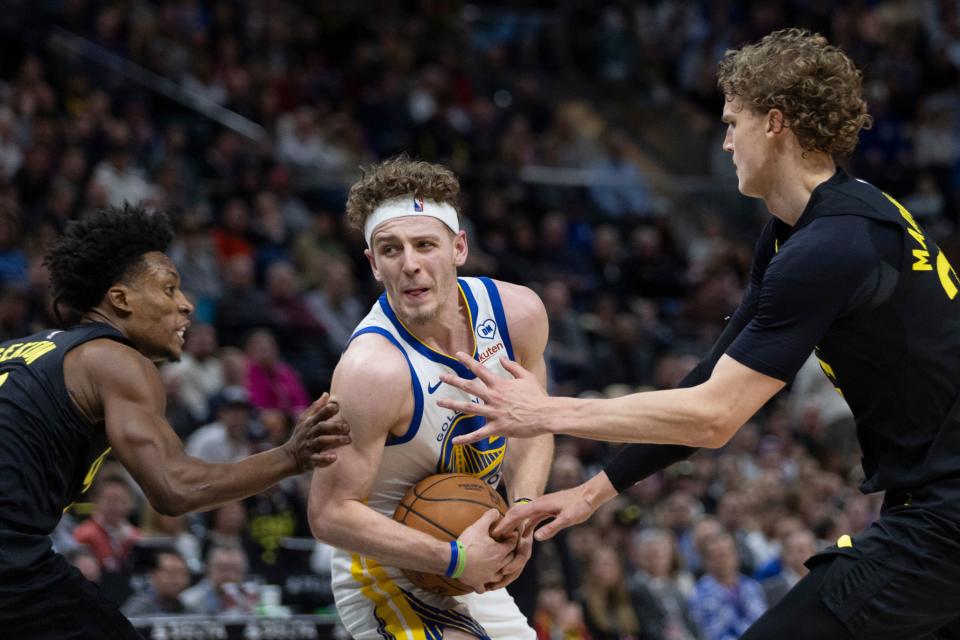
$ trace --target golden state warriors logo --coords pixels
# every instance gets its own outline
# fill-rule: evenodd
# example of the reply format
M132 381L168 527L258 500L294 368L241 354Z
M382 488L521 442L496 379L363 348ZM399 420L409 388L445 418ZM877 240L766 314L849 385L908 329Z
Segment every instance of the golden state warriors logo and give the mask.
M456 414L450 428L446 430L441 447L441 455L438 464L438 473L463 473L472 475L493 483L499 479L499 473L506 449L506 440L503 436L492 437L467 445L453 445L453 438L474 432L485 424L485 418L471 414Z

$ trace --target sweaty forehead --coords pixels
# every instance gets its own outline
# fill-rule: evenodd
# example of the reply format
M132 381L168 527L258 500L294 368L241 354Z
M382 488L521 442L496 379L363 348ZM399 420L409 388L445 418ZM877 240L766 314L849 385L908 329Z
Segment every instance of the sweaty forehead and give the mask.
M379 241L392 237L399 238L429 236L440 236L445 232L452 235L452 231L439 219L428 216L404 216L391 219L379 225L375 230L372 239L374 246Z
M171 276L179 278L179 274L173 261L165 254L161 252L155 251L144 254L142 264L142 275L152 277L164 277Z

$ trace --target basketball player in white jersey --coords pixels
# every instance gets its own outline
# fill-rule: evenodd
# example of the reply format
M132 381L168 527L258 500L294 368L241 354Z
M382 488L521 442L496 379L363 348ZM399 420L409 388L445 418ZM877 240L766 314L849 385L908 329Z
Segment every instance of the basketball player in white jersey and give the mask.
M512 358L533 370L545 388L546 370L543 354L548 335L547 316L540 300L530 289L484 278L457 278L457 270L467 258L467 241L455 208L459 180L445 167L400 157L376 165L351 189L346 208L352 223L363 229L368 246L365 253L385 292L358 327L333 376L332 390L351 429L352 443L339 451L337 464L314 474L310 502L310 523L317 538L337 548L332 564L333 588L339 615L353 638L413 640L534 639L535 634L504 587L517 577L531 554L531 532L520 532L510 541L498 542L489 537L489 527L499 517L493 509L460 536L460 548L392 521L392 512L408 488L428 475L443 472L470 473L496 487L503 478L510 504L532 499L543 492L553 453L552 437L513 441L497 438L465 447L453 446L453 438L481 427L484 420L438 407L438 398L472 399L467 394L439 381L441 373L472 374L450 354L463 350L499 376L508 377L499 358ZM403 577L400 567L458 577L478 592L458 597L443 597L418 589Z

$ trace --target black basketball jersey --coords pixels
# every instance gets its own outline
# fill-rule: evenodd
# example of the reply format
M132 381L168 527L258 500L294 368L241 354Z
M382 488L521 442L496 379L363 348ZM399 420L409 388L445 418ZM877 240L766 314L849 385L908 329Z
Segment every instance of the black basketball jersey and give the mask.
M850 406L857 422L866 479L864 491L920 487L942 478L960 478L960 300L956 300L960 281L947 259L903 206L871 185L847 178L825 192L817 205L823 216L842 215L849 210L878 221L896 224L902 229L903 260L897 285L889 299L880 306L839 318L819 342L816 353L823 369Z
M957 298L960 282L947 259L904 207L875 187L840 172L817 188L798 223L792 228L778 220L771 223L758 246L758 282L762 288L750 312L752 319L732 344L727 354L757 371L788 381L813 347L823 369L850 406L856 420L866 478L863 491L917 488L947 478L960 480L960 302ZM892 243L862 242L862 238L892 238L898 274L879 303L858 295L863 277L890 258L891 252L877 249ZM762 296L771 293L766 310Z
M130 344L116 329L102 323L90 323L63 330L51 330L17 340L0 343L0 528L28 533L49 534L57 524L65 509L89 488L97 471L109 452L104 425L90 423L80 412L69 395L64 379L63 366L65 356L74 347L95 339L109 338Z

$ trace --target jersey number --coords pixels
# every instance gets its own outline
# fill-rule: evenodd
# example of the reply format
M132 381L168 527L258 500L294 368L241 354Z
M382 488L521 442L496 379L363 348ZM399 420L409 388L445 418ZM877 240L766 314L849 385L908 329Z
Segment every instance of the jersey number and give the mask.
M900 203L888 194L883 194L894 204L908 224L907 231L920 248L914 249L912 253L915 261L912 265L912 271L931 271L935 268L929 262L930 253L926 238L913 217ZM951 301L955 298L960 290L960 279L944 254L938 247L934 246L937 251L936 263L936 271L940 282L947 296Z

